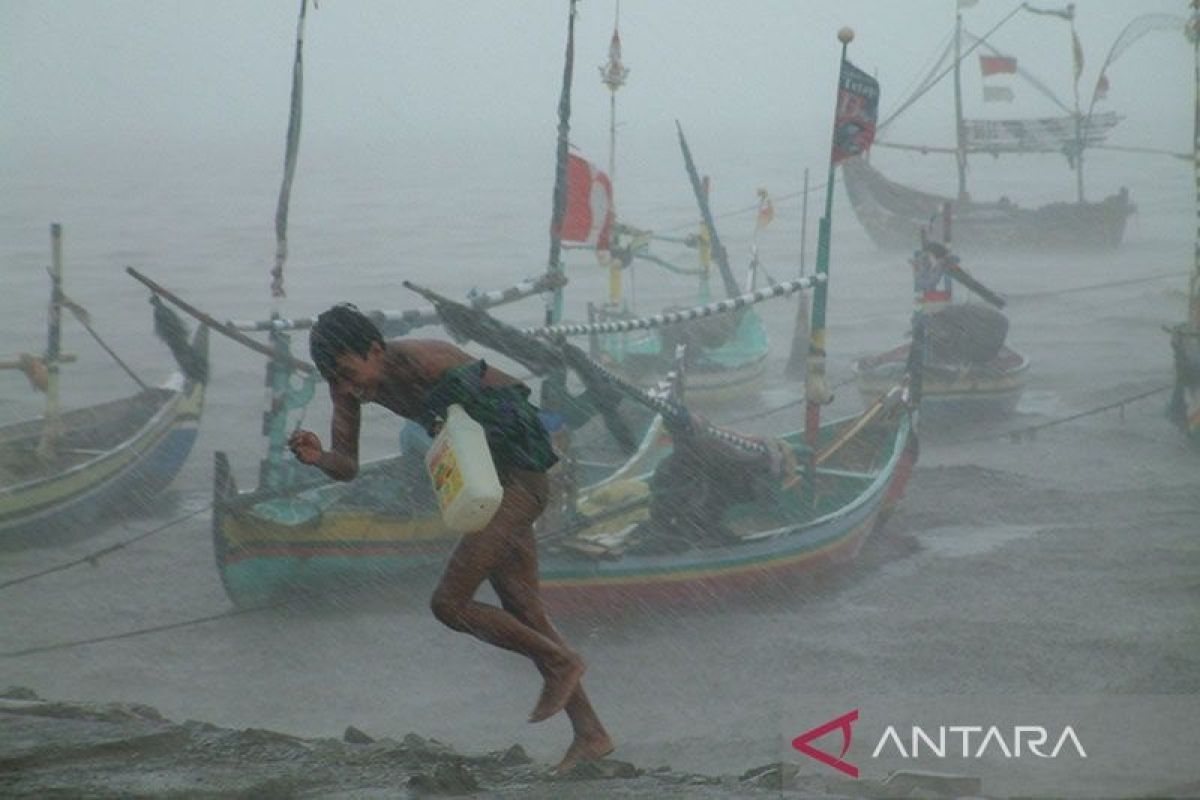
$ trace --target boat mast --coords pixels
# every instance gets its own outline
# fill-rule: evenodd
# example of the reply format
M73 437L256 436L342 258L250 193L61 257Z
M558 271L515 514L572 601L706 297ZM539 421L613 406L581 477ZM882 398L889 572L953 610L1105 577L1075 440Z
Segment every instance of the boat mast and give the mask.
M1084 158L1083 119L1080 108L1079 95L1079 81L1082 72L1083 60L1082 50L1075 30L1074 3L1067 5L1068 20L1070 25L1072 47L1073 73L1074 123L1075 132L1077 200L1081 205L1084 201L1084 190L1083 167Z
M960 67L962 59L961 46L962 16L960 11L956 16L956 23L954 43L954 90L955 106L956 160L958 180L958 201L960 205L967 201L966 178L967 161L965 143L961 83L961 71Z
M805 375L805 440L812 452L816 452L819 436L821 406L830 403L833 396L826 383L826 313L828 290L828 277L830 262L833 189L835 180L838 114L841 107L841 97L847 66L847 47L854 37L852 28L844 27L838 31L838 39L841 44L837 89L838 100L835 109L829 164L825 192L824 214L819 221L815 273L822 282L814 289L813 294L808 353ZM810 486L815 486L815 462L810 461L809 474Z
M263 415L262 433L267 437L267 451L259 466L259 487L276 491L292 486L299 476L300 464L287 454L287 440L292 431L287 424L292 411L303 411L315 393L317 374L313 369L303 370L298 385L291 380L296 368L290 347L291 337L282 326L272 325L269 335L271 358L266 368L267 408ZM286 294L284 287L284 268L288 255L288 224L291 192L298 160L303 111L303 50L306 18L307 0L301 0L297 21L288 122L285 143L285 160L275 216L276 256L271 275L271 319L273 323L282 321L281 306Z
M54 458L61 430L59 383L59 366L61 358L61 317L63 295L62 284L63 261L62 256L62 227L60 223L52 223L50 227L52 250L52 261L50 270L51 288L47 334L47 346L44 357L47 373L46 402L41 435L37 449L38 457L45 461Z
M1193 162L1196 199L1197 228L1194 249L1194 262L1189 294L1190 304L1190 322L1194 331L1200 332L1200 0L1191 0L1193 12L1188 24L1187 31L1188 37L1193 47L1194 61L1194 119L1193 142Z
M576 12L576 0L569 1L568 35L564 59L563 76L558 111L558 132L556 150L555 182L552 198L551 239L547 272L561 275L563 268L561 257L562 242L561 229L566 208L567 193L566 176L569 153L570 106L574 51L574 28ZM563 292L560 284L547 298L545 320L548 325L561 322L563 311Z
M616 5L613 34L610 43L608 63L599 67L602 82L610 92L610 113L608 175L612 192L612 210L615 218L616 211L615 194L615 168L616 124L615 101L617 91L624 85L629 71L623 64L621 58L621 46L619 34L619 0ZM619 259L611 258L609 266L609 302L615 308L622 302L621 274L621 264Z
M291 189L295 173L301 130L303 83L303 43L307 0L301 0L296 35L291 96L286 142L284 172L278 197L275 221L276 241L276 252L274 265L271 271L271 290L274 314L278 315L280 301L286 294L284 287L284 268L288 253L287 231Z

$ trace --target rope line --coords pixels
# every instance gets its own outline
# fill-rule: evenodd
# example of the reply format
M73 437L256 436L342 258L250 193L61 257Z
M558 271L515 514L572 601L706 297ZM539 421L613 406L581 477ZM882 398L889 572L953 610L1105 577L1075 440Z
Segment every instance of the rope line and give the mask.
M1169 383L1104 405L1064 417L1016 429L973 437L962 438L949 440L947 444L959 444L976 442L1008 437L1017 443L1023 439L1032 440L1037 431L1097 414L1116 408L1121 408L1130 403L1166 392L1172 388Z
M713 220L723 219L736 216L744 216L752 213L757 214L761 205L756 201L755 204L714 215ZM802 190L795 192L779 195L772 195L772 200L778 208L779 204L788 202L804 196L806 192ZM694 228L695 222L688 222L660 229L664 233ZM827 181L819 184L812 184L808 189L808 194L813 194L824 191ZM834 184L838 183L839 179L835 178Z
M210 503L202 507L150 530L141 533L136 536L113 544L74 560L43 569L36 572L5 581L0 583L0 590L4 589L77 566L84 564L96 565L99 558L110 554L174 526L211 509L213 505Z
M94 644L133 638L160 632L192 626L276 608L286 605L283 601L265 605L232 609L227 611L179 621L112 634L50 644L9 651L0 652L0 658L15 658L49 652L59 651Z
M1008 294L1008 299L1033 299L1094 290L1145 283L1170 278L1177 278L1189 274L1185 271L1179 272L1161 273L1139 278L1116 280L1097 284L1040 292Z
M798 406L803 405L807 402L806 398L802 397L777 406L731 419L722 423L726 425L734 425L763 418L788 409ZM846 378L830 387L830 391L838 389L856 380L856 376L853 375Z

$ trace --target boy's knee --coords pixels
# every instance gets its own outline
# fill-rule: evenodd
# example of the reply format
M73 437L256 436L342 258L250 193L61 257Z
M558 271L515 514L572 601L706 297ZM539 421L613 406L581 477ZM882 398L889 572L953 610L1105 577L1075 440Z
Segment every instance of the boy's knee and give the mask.
M465 630L463 611L463 602L440 588L432 594L430 601L430 608L435 618L448 627L457 631Z

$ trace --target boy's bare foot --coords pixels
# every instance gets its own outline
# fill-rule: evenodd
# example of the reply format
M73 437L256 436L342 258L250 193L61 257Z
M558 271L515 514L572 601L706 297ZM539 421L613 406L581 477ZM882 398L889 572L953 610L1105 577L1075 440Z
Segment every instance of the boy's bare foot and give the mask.
M540 722L554 715L563 709L586 669L584 662L577 654L564 649L564 655L558 663L547 665L543 673L544 679L543 688L537 703L529 718L530 723Z
M570 772L577 763L598 760L612 753L615 748L614 743L606 732L602 730L596 734L588 736L576 736L563 758L554 770L555 775L561 776Z

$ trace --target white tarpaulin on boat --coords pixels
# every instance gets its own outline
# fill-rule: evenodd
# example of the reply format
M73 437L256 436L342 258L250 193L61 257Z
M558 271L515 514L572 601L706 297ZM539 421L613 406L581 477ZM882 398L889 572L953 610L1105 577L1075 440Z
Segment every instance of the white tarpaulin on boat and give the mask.
M992 152L1059 152L1069 145L1074 145L1076 136L1076 120L1070 116L1019 120L963 120L969 150ZM1103 142L1109 133L1123 118L1115 112L1110 111L1084 117L1081 121L1081 133L1084 145L1089 146Z

